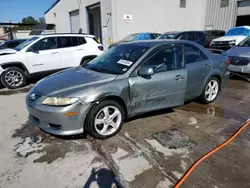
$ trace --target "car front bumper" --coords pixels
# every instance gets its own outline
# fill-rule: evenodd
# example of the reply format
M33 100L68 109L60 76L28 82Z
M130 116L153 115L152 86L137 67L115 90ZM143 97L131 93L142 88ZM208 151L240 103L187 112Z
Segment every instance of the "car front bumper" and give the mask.
M237 66L233 65L230 64L228 68L228 69L230 72L241 73L250 73L250 65L241 66Z
M26 101L26 103L27 109L29 113L29 120L31 124L35 126L40 128L46 132L51 134L61 136L65 136L78 135L83 133L84 131L84 122L86 117L89 110L90 104L86 105L79 103L64 107L57 107L42 105L40 102L42 101L37 101L33 103L31 103L27 96ZM68 114L70 113L75 113L75 115L68 116L64 114Z

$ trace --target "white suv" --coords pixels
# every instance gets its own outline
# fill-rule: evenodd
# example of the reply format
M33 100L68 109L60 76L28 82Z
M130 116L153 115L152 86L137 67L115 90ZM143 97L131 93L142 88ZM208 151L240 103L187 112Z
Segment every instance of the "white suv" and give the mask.
M81 65L86 63L93 59L99 55L103 52L103 48L101 44L91 35L77 34L54 34L52 35L41 35L33 37L22 43L14 49L10 49L0 50L0 75L2 84L6 87L10 89L14 89L19 88L25 85L28 79L39 76L45 76L67 68Z

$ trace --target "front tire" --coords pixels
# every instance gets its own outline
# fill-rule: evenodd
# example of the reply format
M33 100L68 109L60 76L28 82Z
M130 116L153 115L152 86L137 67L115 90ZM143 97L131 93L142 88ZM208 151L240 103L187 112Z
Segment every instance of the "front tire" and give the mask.
M214 102L218 96L220 91L220 84L219 80L215 77L211 77L207 82L204 89L203 89L202 93L200 97L202 103L208 104Z
M118 102L111 100L105 100L107 101L103 101L95 106L91 109L87 118L89 119L87 119L85 127L87 131L93 138L100 139L106 139L111 137L117 134L121 129L124 122L125 116L125 112L123 108Z
M9 89L15 89L20 88L26 85L27 78L24 72L20 68L16 67L9 67L2 73L1 77L1 81L4 86Z

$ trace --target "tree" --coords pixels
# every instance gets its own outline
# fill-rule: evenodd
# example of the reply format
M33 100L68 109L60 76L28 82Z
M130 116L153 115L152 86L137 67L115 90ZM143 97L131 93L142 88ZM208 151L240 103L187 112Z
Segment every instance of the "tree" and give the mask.
M44 17L40 17L39 20L40 25L41 24L45 24L45 18Z
M37 24L40 22L38 21L33 17L31 16L26 17L28 18L23 18L22 21L23 24Z

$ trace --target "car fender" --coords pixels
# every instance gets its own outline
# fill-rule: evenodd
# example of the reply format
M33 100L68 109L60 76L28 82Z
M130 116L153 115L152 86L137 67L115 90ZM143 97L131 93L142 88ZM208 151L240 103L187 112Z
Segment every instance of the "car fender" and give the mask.
M2 63L0 66L0 76L4 71L4 70L8 68L9 67L17 65L17 67L21 67L26 71L24 71L27 77L28 76L29 76L30 73L28 69L22 62L14 61L12 62Z
M221 70L217 69L212 69L210 73L207 78L206 77L204 84L203 82L203 86L201 92L203 91L206 86L206 85L208 81L211 77L218 77L220 80L221 82L222 76Z

